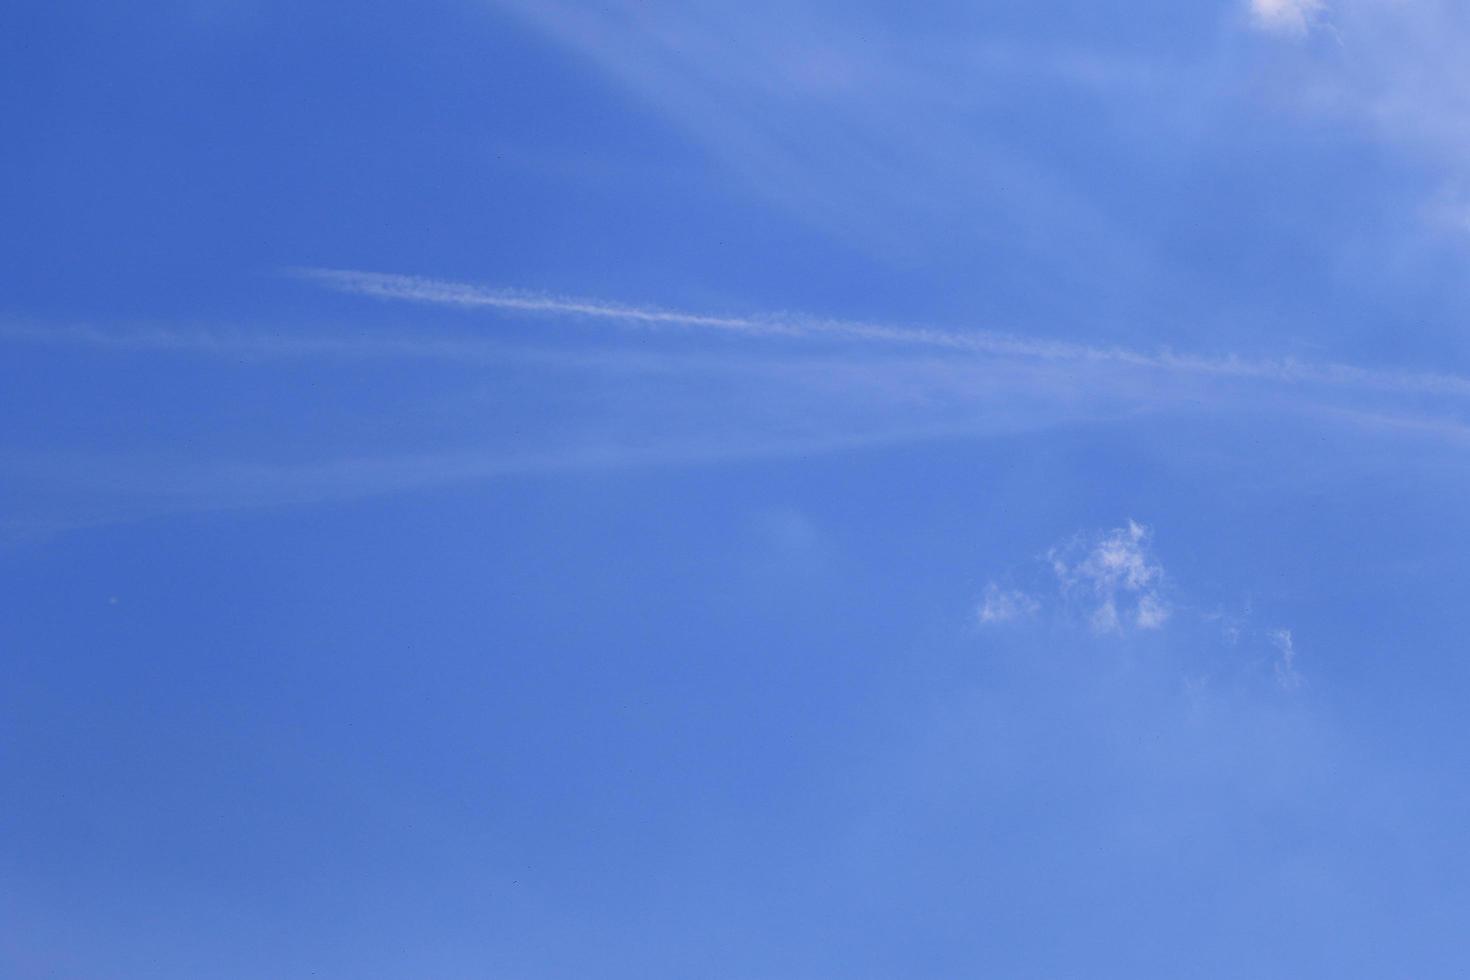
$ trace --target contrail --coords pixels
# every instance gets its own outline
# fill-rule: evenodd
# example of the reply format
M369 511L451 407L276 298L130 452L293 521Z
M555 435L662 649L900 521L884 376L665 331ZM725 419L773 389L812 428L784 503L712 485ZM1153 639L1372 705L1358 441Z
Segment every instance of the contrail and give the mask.
M1374 370L1341 363L1314 363L1290 359L1254 359L1183 354L1165 350L1153 352L1061 342L1042 342L989 331L950 331L797 315L716 315L571 297L558 297L406 275L319 268L293 269L292 274L344 293L425 304L607 320L636 325L714 330L761 336L804 338L831 338L1050 361L1104 363L1161 371L1283 383L1303 383L1427 394L1470 396L1470 378L1446 374Z
M148 325L102 329L88 324L41 324L0 318L0 342L53 346L69 346L110 350L194 354L247 360L289 358L360 358L441 360L458 362L523 363L562 367L619 368L653 371L673 371L696 367L729 367L713 358L602 350L577 352L519 347L477 337L413 334L296 332L277 329L197 328Z
M13 514L0 515L0 532L22 533L125 522L168 513L201 512L307 504L367 497L504 478L598 470L639 470L757 460L801 459L816 455L863 451L918 442L940 442L974 436L983 426L953 423L880 428L862 432L800 433L771 437L651 441L570 446L531 453L488 449L389 456L343 457L288 464L228 459L198 462L160 457L149 459L109 454L0 454L0 469L11 478L63 493L105 489L110 498L93 502L94 514L62 520L25 519Z

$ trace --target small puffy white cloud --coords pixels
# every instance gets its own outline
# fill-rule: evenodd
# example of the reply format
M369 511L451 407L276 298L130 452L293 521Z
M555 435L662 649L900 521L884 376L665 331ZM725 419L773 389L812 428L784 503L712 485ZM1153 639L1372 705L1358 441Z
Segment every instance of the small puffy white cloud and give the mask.
M1075 541L1063 549L1052 549L1048 558L1063 595L1085 603L1092 608L1087 618L1096 633L1120 633L1126 623L1141 629L1160 629L1168 619L1171 611L1160 592L1164 577L1163 568L1150 553L1151 531L1145 526L1131 520L1125 526Z
M1043 554L1033 576L1021 579L1027 591L989 584L974 611L978 622L987 626L1036 619L1046 610L1047 619L1086 629L1098 637L1115 637L1126 644L1128 636L1169 627L1182 662L1196 672L1186 679L1187 693L1197 700L1216 671L1249 669L1258 681L1267 666L1280 690L1292 693L1306 683L1297 665L1298 653L1291 629L1259 627L1249 598L1239 612L1198 610L1182 592L1153 552L1153 533L1148 526L1129 519L1123 526L1078 535ZM1249 652L1247 661L1229 651Z
M1040 605L1036 599L1021 591L1003 589L992 583L987 588L985 595L977 609L977 619L983 624L996 624L1032 617L1039 611Z
M1250 9L1256 25L1265 30L1282 34L1305 34L1324 7L1322 0L1250 0Z

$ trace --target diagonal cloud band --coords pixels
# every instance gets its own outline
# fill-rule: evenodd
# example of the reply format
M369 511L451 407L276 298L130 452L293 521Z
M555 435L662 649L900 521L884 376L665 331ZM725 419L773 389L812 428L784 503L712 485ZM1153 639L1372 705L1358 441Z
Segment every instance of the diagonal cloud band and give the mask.
M1249 359L1236 356L1212 357L1161 350L1152 352L1065 342L1037 341L985 330L963 332L826 318L797 314L717 315L573 297L552 296L409 275L323 268L289 269L295 276L343 293L430 305L604 320L639 326L704 329L757 336L838 339L1050 361L1104 363L1169 372L1280 383L1296 383L1434 395L1470 396L1470 378L1444 373L1375 370L1334 362L1315 363L1288 358Z

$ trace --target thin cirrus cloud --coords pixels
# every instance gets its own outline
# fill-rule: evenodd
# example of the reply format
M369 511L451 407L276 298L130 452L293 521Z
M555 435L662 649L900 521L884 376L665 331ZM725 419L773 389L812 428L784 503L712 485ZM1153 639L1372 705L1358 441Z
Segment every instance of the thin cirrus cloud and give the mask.
M504 313L613 323L628 327L709 331L759 338L820 339L1099 368L1136 369L1184 376L1451 397L1470 397L1470 378L1442 373L1369 369L1347 364L1282 358L1211 357L1166 350L1149 351L1057 341L1038 341L987 330L942 330L796 314L720 315L584 298L555 296L408 275L314 268L293 271L300 277L338 291L384 300L463 309L486 309ZM676 355L603 351L534 350L461 335L183 329L155 325L118 329L81 325L48 325L10 320L0 322L0 340L17 343L271 359L282 357L390 358L620 368L677 372L699 367L777 370L802 364L789 359L742 362L726 354L714 359L684 352Z
M608 77L616 87L687 133L754 194L874 256L931 252L937 226L964 241L997 236L1026 249L1029 235L1015 233L1038 223L1069 232L1048 240L1090 257L1070 267L1078 276L1129 276L1148 261L1126 227L1110 219L1045 161L1025 153L990 127L973 126L969 115L986 105L987 79L967 53L988 39L971 35L965 44L936 47L920 29L909 34L892 23L881 41L844 7L806 1L720 5L619 0L593 5L547 0L490 0L493 6L532 32L563 47Z
M1334 118L1361 130L1364 136L1428 165L1439 185L1424 197L1420 212L1430 226L1460 234L1470 229L1470 166L1470 131L1464 123L1470 108L1470 62L1464 55L1470 44L1470 7L1456 0L1417 0L1410 2L1362 0L1250 0L1252 22L1263 31L1292 42L1316 33L1332 38L1332 44L1288 44L1280 50L1282 74L1275 86L1281 99L1308 115Z
M781 361L705 357L687 352L675 354L647 351L590 349L578 351L517 346L481 337L446 334L308 330L252 329L235 326L184 327L162 324L99 326L87 323L44 324L33 320L0 319L0 342L26 346L87 348L102 351L190 355L256 363L281 360L365 360L438 361L464 365L502 365L656 373L687 373L693 370L747 371L802 370L804 362L795 358Z
M1373 370L1340 364L1195 355L1035 340L986 331L953 331L788 314L724 315L513 291L415 276L310 268L296 274L326 288L373 299L642 329L718 333L757 341L828 341L796 357L787 344L741 349L660 350L653 344L603 350L514 346L461 329L451 332L181 329L157 325L116 329L0 321L0 339L12 343L76 345L110 351L202 356L253 364L279 358L435 360L470 367L495 364L594 371L605 382L612 370L663 373L675 386L623 385L615 403L601 396L595 430L573 415L514 439L476 427L470 450L368 459L345 445L301 445L314 462L143 466L131 477L125 461L108 457L67 463L14 455L0 462L9 478L43 487L36 499L57 499L56 488L107 491L106 513L209 509L311 501L547 471L650 465L695 465L723 460L827 452L1020 431L1083 420L1095 422L1132 417L1142 408L1197 405L1207 395L1259 407L1262 389L1241 400L1223 387L1207 392L1201 382L1274 384L1284 394L1280 406L1359 430L1463 444L1469 437L1463 423L1423 416L1421 408L1364 403L1366 393L1463 399L1470 395L1470 379L1453 375ZM1132 590L1126 575L1112 602L1099 601L1090 614L1100 632L1160 629L1172 614L1161 594ZM741 382L702 387L700 400L667 410L684 374L718 371ZM1035 614L1021 596L998 596L984 622L1017 621ZM1105 570L1109 559L1127 553L1117 547L1091 559L1067 559L1074 577Z
M822 431L680 440L665 438L549 447L539 451L516 451L498 447L433 453L336 457L297 463L274 463L233 459L197 461L176 458L86 454L33 456L0 455L0 469L16 487L33 486L47 505L37 514L9 513L0 517L0 532L19 535L135 521L165 514L224 511L247 508L306 505L508 478L586 471L675 467L744 460L796 458L953 438L972 433L936 425L927 428L905 427L858 431Z
M1202 356L1163 350L1153 352L1064 342L1036 341L985 330L950 331L793 314L718 315L574 297L560 297L408 275L307 267L292 272L299 277L341 292L380 299L438 306L584 319L651 328L678 328L724 332L758 337L830 339L1049 361L1109 365L1207 377L1438 395L1470 396L1470 378L1446 374L1368 369L1340 363L1312 363L1289 358L1260 359Z
M75 345L111 351L216 357L241 365L281 358L436 360L470 368L506 363L519 367L592 370L605 386L613 370L661 373L673 386L629 385L599 389L595 427L574 413L523 433L490 431L483 424L466 433L471 449L373 458L303 427L296 462L138 463L107 456L65 461L13 454L0 462L10 480L40 487L34 499L51 501L73 491L106 495L97 512L129 514L305 502L534 473L630 466L696 465L726 460L836 452L935 439L970 438L1082 421L1094 423L1135 417L1141 409L1196 406L1208 395L1259 408L1262 390L1242 399L1223 388L1207 391L1201 382L1274 384L1285 394L1280 406L1358 430L1462 444L1470 437L1462 424L1362 401L1369 391L1460 399L1470 395L1470 379L1449 375L1380 371L1335 364L1188 355L1033 340L984 331L948 331L797 315L721 315L511 291L402 275L311 268L297 273L320 286L375 299L657 330L717 332L753 340L829 341L796 357L788 345L753 345L736 353L721 349L514 347L461 328L451 333L355 331L182 329L157 326L110 329L0 321L0 339L14 343ZM1137 590L1137 567L1089 615L1099 632L1160 629L1172 614L1161 593ZM1144 548L1141 540L1115 542L1098 555L1065 559L1076 582L1103 582L1115 557L1128 572L1128 547ZM1017 621L1035 615L1024 595L997 596L983 622ZM681 397L683 377L694 372L722 372L732 382L702 387L696 403ZM540 390L522 386L523 393L557 388L552 374ZM1329 405L1326 388L1350 403ZM669 398L679 396L679 411L669 411Z

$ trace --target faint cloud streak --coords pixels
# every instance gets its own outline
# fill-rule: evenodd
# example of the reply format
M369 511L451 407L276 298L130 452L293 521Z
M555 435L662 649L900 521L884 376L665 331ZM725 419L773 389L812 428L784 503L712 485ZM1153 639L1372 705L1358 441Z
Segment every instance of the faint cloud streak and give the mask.
M1105 364L1177 373L1288 384L1299 383L1377 390L1470 396L1470 378L1441 374L1376 370L1335 363L1311 363L1288 359L1253 359L1183 354L1165 350L1153 352L1061 342L1037 341L985 330L952 331L827 318L796 314L716 315L580 298L551 296L406 275L332 269L310 268L293 271L300 277L349 294L432 305L603 320L647 327L693 328L767 337L819 338L898 345L1051 361Z

